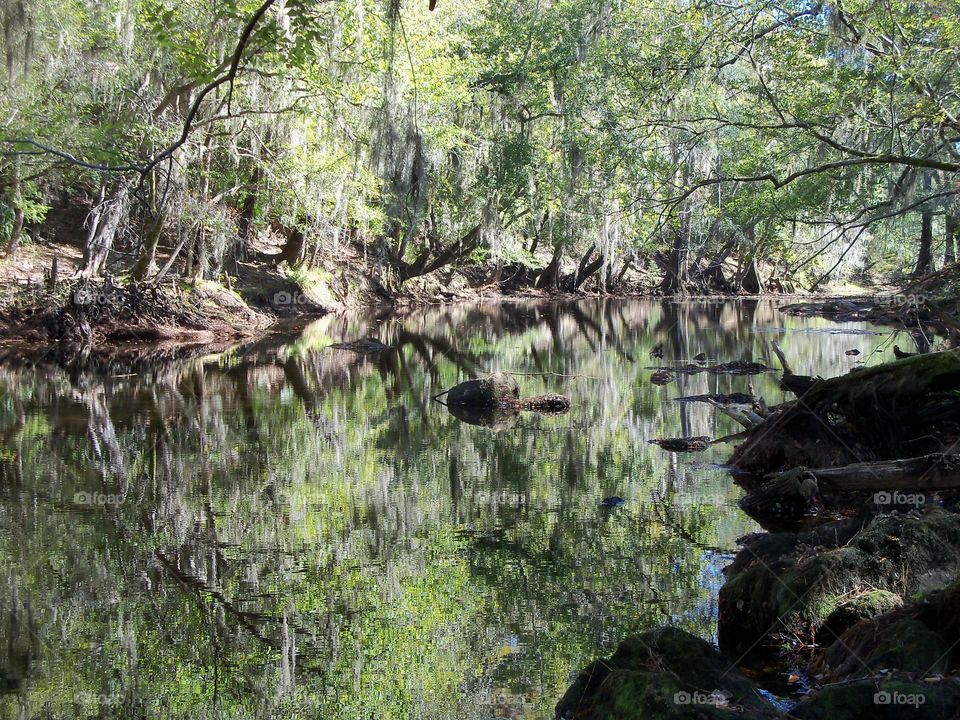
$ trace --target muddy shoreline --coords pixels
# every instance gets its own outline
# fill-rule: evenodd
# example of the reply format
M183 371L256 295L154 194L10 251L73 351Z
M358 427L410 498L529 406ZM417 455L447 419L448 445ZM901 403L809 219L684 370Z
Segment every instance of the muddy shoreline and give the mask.
M105 353L112 350L119 353L156 347L211 345L245 341L281 331L294 332L311 321L331 313L372 312L377 316L411 313L421 308L467 304L542 302L574 302L582 300L621 300L647 298L681 302L727 302L773 299L786 303L782 310L799 314L813 314L840 322L864 319L890 325L899 324L892 316L885 321L880 312L867 313L863 308L885 306L884 298L856 298L857 308L848 297L825 297L812 302L810 296L769 293L750 295L671 296L648 292L606 293L544 291L532 289L503 292L490 290L454 292L446 296L414 291L388 296L374 292L353 298L349 303L324 302L292 284L267 288L267 295L254 297L211 283L192 285L175 281L158 286L147 284L114 285L108 281L70 280L52 286L32 285L5 299L0 309L0 347L34 352L41 347L62 350L69 347L92 348ZM848 311L842 317L836 313L838 306Z

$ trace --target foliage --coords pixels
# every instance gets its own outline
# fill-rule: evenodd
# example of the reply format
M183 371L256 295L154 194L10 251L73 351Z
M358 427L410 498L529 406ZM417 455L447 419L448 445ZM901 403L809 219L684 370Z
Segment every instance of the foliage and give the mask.
M722 253L773 259L814 276L838 262L850 269L894 252L903 264L913 258L915 212L955 213L958 119L958 4L897 0L820 3L743 0L733 3L558 0L442 0L432 13L421 3L378 0L264 3L241 0L191 6L159 0L23 0L23 12L5 11L6 91L0 99L5 154L0 162L0 184L11 181L14 158L43 191L46 205L61 201L63 189L89 203L120 174L132 177L134 220L122 226L134 247L142 243L141 230L161 216L169 248L187 237L190 253L208 262L199 272L215 277L250 223L260 232L273 220L308 230L311 258L335 258L344 237L361 244L404 278L443 263L518 259L529 247L549 255L557 245L575 259L594 246L608 269L635 252L664 254L680 240L688 263ZM267 9L240 50L237 73L225 81L242 29L261 7ZM451 253L479 225L480 241ZM193 221L172 221L182 211Z

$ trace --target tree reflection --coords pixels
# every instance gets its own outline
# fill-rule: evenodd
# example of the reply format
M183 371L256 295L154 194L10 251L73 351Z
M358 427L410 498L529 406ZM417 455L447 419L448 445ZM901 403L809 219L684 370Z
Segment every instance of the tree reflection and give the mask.
M782 397L774 377L689 376L661 388L650 384L646 357L662 341L668 359L769 359L767 341L779 337L800 371L829 375L853 367L849 337L799 332L823 326L816 320L782 317L765 302L713 303L597 300L575 303L525 303L453 307L388 318L324 317L295 338L272 336L209 354L98 356L64 370L43 366L0 369L0 643L0 710L8 716L195 717L198 708L227 717L488 717L492 714L547 716L574 671L632 631L672 622L709 637L714 632L716 575L736 537L754 527L734 506L738 492L724 475L647 444L655 436L734 434L739 429L704 405L672 402L679 395L754 390L772 403ZM496 369L517 372L525 395L566 393L574 405L567 416L454 417L430 397L461 380ZM330 344L369 337L385 344L377 353L332 348ZM721 446L697 456L698 461L723 461L730 450ZM612 510L597 507L601 497L617 494L628 504ZM865 335L856 339L866 353L884 339Z

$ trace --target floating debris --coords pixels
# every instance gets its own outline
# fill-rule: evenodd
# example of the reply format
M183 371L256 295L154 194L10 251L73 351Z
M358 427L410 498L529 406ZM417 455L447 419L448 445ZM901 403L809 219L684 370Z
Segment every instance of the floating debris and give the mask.
M670 383L674 378L673 374L668 370L659 370L651 375L650 381L654 384L660 386Z
M351 351L360 354L370 354L382 352L391 349L392 346L385 344L377 338L370 337L359 340L332 344L330 347L334 349Z
M678 365L673 367L652 367L647 369L670 372L679 374L692 375L706 372L714 374L748 375L774 371L776 370L761 363L749 361L738 360L706 366L691 364Z
M706 436L696 436L698 437L653 439L648 441L651 444L655 444L665 450L673 452L697 452L705 450L710 446L710 438Z
M744 393L732 393L730 394L705 394L686 396L675 398L679 402L714 402L722 404L734 404L754 406L755 398L751 395Z

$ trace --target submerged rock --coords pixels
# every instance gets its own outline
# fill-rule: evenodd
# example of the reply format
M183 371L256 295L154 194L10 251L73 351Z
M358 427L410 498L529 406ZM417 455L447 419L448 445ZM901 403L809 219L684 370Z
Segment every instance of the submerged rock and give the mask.
M565 720L655 720L689 718L729 718L734 717L760 719L785 717L780 711L762 699L751 682L736 669L736 664L703 640L678 629L668 627L625 639L610 658L592 663L581 672L556 707L556 717Z

